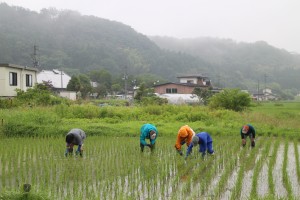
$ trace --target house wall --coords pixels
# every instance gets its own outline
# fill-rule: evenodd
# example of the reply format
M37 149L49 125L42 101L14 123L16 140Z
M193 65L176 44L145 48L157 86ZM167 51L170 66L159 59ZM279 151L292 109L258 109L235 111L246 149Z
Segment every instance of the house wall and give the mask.
M179 82L182 83L188 83L197 84L197 78L180 78Z
M206 85L206 82L204 82L203 78L199 78L195 77L194 78L190 77L186 78L180 78L179 81L181 83L189 83L193 84L202 85L200 86Z
M165 84L167 85L156 86L154 89L155 93L162 94L166 94L167 87L168 88L176 88L177 90L177 94L191 94L193 92L194 88L192 87L190 87L182 85L170 84Z
M28 69L18 67L0 66L0 96L5 97L13 97L17 95L16 91L14 90L19 89L20 89L24 91L27 91L27 89L32 88L35 84L37 80L36 77L36 71L30 70L26 70ZM11 86L9 83L9 76L10 72L13 72L17 74L17 85L15 86ZM32 87L26 87L26 74L31 75L32 75Z
M67 98L71 100L76 100L76 92L72 91L62 91L58 94L62 97Z

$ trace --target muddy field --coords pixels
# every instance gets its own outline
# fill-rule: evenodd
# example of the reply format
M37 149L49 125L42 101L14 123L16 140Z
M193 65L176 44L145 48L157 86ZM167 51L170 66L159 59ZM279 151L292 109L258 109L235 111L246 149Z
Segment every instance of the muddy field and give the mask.
M246 147L241 147L239 137L213 137L216 155L202 158L194 147L192 155L186 160L177 154L174 147L176 138L158 138L156 150L153 154L147 148L143 154L139 149L139 138L89 137L85 143L85 149L83 158L75 156L64 158L64 139L42 139L32 138L4 139L0 141L0 191L17 191L25 182L32 185L32 192L42 191L47 193L50 198L57 199L199 199L300 199L300 171L299 167L300 141L285 138L258 137L255 148L250 147L249 140Z

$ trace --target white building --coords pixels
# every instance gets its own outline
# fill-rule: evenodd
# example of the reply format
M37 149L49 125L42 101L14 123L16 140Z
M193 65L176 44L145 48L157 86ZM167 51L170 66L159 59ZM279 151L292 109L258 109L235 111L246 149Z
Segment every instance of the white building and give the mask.
M29 67L11 64L0 64L0 97L13 97L17 95L16 89L19 89L23 91L27 91L29 88L33 88L37 81L37 70L38 69Z

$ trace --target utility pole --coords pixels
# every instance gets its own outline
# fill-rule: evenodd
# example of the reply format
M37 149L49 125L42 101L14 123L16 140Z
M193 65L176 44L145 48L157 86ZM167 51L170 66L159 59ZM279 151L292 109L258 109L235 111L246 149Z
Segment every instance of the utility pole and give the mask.
M34 69L35 68L38 68L39 66L39 62L37 58L37 56L38 46L36 45L34 45L34 52L32 56L33 64Z
M266 93L266 80L267 76L268 75L264 74L264 86L265 92L263 93Z
M127 82L128 78L127 71L127 66L125 66L124 75L123 79L124 81L124 85L125 97L125 101L127 98Z
M258 83L257 94L257 102L259 99L259 81L258 79Z

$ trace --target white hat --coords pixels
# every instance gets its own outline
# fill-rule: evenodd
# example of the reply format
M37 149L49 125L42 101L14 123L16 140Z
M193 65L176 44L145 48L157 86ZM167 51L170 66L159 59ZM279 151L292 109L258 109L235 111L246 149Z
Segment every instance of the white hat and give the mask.
M156 133L154 132L151 136L150 134L150 139L154 140L156 137Z
M197 136L193 136L192 140L193 146L197 146L199 141L199 137Z

